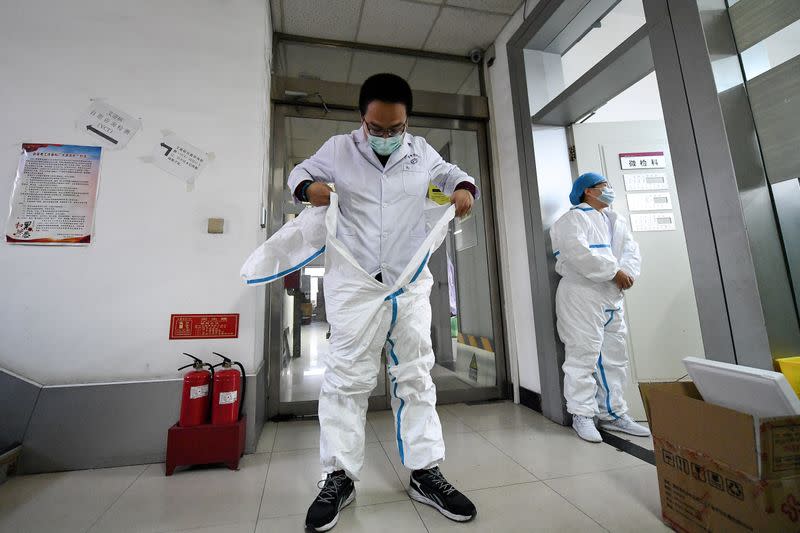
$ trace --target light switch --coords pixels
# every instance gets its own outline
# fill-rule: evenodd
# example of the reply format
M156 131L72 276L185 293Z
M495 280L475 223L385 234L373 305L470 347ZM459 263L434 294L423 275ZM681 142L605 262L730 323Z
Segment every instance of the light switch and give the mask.
M224 219L220 218L209 218L208 221L208 230L207 230L209 234L220 234L224 233Z

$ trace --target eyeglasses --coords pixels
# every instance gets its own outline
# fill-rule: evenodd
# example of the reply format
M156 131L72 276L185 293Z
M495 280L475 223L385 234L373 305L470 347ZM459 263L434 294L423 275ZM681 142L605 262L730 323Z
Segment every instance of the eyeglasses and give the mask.
M405 124L394 128L388 129L376 128L367 124L367 129L370 135L378 137L394 137L402 134L406 128Z

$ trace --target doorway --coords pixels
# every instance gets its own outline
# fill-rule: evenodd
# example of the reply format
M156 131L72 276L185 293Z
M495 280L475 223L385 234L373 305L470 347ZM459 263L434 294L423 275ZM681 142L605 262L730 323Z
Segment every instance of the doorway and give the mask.
M614 209L628 220L642 253L642 274L633 289L625 293L630 369L624 393L634 419L645 419L637 385L641 381L674 381L685 377L682 359L690 355L735 361L732 317L721 271L720 255L706 202L704 178L697 168L698 154L689 120L676 127L675 118L689 115L689 107L676 101L682 76L676 65L675 35L666 2L646 0L542 0L508 44L528 240L539 364L542 377L542 405L545 416L563 424L569 421L563 397L564 348L557 334L554 300L559 281L549 237L550 226L571 207L567 195L576 177L588 171L603 173L618 193Z
M429 265L435 280L431 295L432 318L431 333L436 363L431 373L440 403L449 403L504 398L507 394L506 364L503 348L494 234L491 182L489 178L485 122L476 120L410 116L409 133L423 137L445 158L475 178L482 195L470 216L453 221L445 242L430 259ZM283 282L267 286L270 309L266 342L269 372L268 397L268 417L315 415L328 347L328 330L324 302L324 259L322 255ZM285 185L289 173L294 166L314 153L330 136L349 133L361 126L357 110L335 109L327 103L323 105L295 105L279 103L273 107L273 130L269 234L310 206L295 203ZM369 400L370 410L390 409L392 403L385 370L378 375L378 383ZM437 198L435 191L430 191L430 198Z

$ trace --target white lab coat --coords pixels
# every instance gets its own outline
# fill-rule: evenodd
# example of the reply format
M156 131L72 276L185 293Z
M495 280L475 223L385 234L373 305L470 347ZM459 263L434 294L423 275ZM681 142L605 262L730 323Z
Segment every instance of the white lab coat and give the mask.
M556 263L556 270L562 277L556 293L557 328L561 339L565 346L564 390L568 411L572 414L614 420L627 413L628 407L622 395L627 377L626 327L624 319L623 294L612 279L620 268L637 280L640 274L641 260L638 244L634 241L626 220L611 209L598 211L583 202L564 214L553 226L550 231Z
M370 146L363 129L357 129L349 134L333 136L312 156L293 169L287 182L293 193L299 184L309 179L333 184L339 197L340 211L337 238L343 243L366 272L373 276L381 272L384 283L393 284L425 238L426 233L423 212L430 182L450 196L461 181L476 184L474 180L456 166L446 162L423 138L406 133L403 143L391 156L384 167Z
M343 469L353 479L358 480L364 461L366 411L369 396L377 383L382 347L387 347L397 445L402 463L412 469L430 468L443 460L445 452L439 419L435 409L436 390L429 373L435 362L430 336L431 312L429 297L433 279L426 265L429 257L442 244L455 213L455 206L429 206L421 220L428 232L391 284L381 283L361 267L347 246L336 237L342 216L338 194L331 194L331 206L307 209L284 226L249 256L240 273L247 284L253 285L271 282L300 269L320 254L325 253L325 295L327 315L331 328L330 350L325 360L325 372L319 400L320 451L323 474Z

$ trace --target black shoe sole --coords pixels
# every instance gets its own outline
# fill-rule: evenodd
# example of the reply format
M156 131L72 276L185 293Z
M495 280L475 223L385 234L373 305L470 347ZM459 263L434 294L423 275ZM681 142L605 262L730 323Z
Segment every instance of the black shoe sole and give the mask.
M437 503L419 492L413 487L410 487L408 492L410 497L414 500L432 507L439 511L442 515L451 520L458 522L467 522L471 520L475 517L475 514L469 515L459 515L446 510Z
M350 504L355 500L355 488L351 493L349 497L340 505L339 510L331 522L322 526L316 527L306 524L306 528L316 532L322 533L328 531L332 529L337 525L340 513L341 510Z

